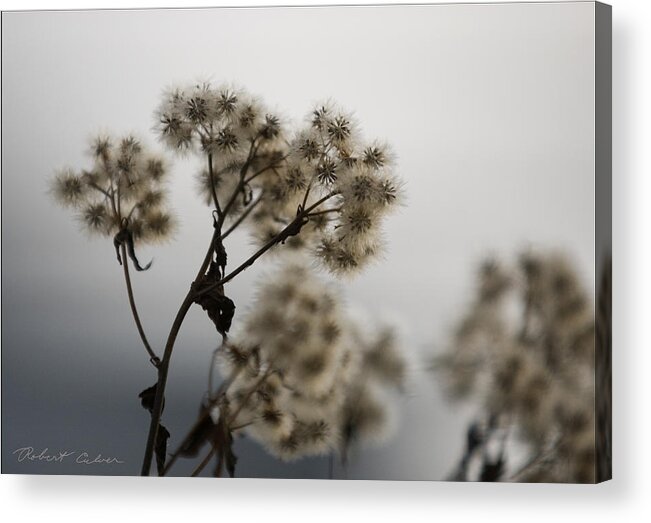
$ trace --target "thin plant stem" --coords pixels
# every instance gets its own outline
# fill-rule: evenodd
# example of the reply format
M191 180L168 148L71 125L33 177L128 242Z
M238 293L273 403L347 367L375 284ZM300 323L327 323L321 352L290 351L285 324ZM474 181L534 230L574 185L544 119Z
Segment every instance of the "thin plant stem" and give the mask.
M308 184L302 203L302 207L305 208L311 189L313 183L316 178L316 174L313 174Z
M124 242L121 246L121 252L123 261L122 265L131 311L141 339L147 352L150 357L150 361L155 368L160 364L160 359L153 350L147 338L142 325L136 305L128 267L128 260Z
M269 366L263 375L250 389L246 395L239 404L237 408L227 421L227 425L230 427L237 419L237 417L243 409L248 403L250 399L253 395L266 380L275 372L270 362Z
M338 212L342 210L344 208L342 207L336 207L338 208L333 208L327 209L320 211L313 212L309 214L310 218L312 216L317 216L326 214L334 212Z
M192 434L198 427L210 414L211 404L205 410L199 417L190 430L186 435L178 447L170 456L164 468L163 473L163 477L169 471L176 461L180 455L181 451L185 446L187 442Z
M221 239L223 240L233 232L251 213L262 201L263 193L262 193L252 202L251 202L247 208L227 230L221 235Z
M199 417L183 439L178 447L170 456L163 470L163 476L167 473L176 461L180 455L181 451L184 447L192 434L205 420L210 414L211 409L218 403L219 399L228 389L242 371L242 367L237 367L231 374L221 385L213 398L209 402L204 411Z
M154 404L152 411L151 420L143 462L141 471L141 475L145 476L149 475L154 448L162 413L162 408L164 395L172 352L181 326L190 308L194 302L194 282L185 297L178 311L168 336L162 360L158 368L158 379ZM219 229L216 228L213 233L208 250L195 279L195 282L200 280L207 270L212 258L214 241L219 235Z
M178 447L170 456L164 468L163 473L163 477L169 471L176 461L180 455L181 451L184 447L192 434L198 427L210 414L211 406L208 406L203 413L197 420L190 430L186 435Z
M280 233L270 240L248 259L230 273L222 278L218 281L206 287L195 294L196 298L228 282L249 267L260 257L264 254L281 240L288 229L294 225L296 221L308 216L311 211L323 203L337 194L333 192L323 197L312 205L297 215L296 219L284 228Z
M156 440L162 412L163 401L169 369L170 362L177 336L187 313L197 297L226 283L250 266L261 256L282 239L284 233L296 222L293 222L237 268L218 282L207 287L200 292L196 292L194 283L190 288L178 311L168 336L161 363L158 367L158 379L155 398L151 416L151 420L141 472L143 476L149 475ZM206 272L212 258L214 241L221 236L221 228L225 214L234 200L233 196L223 211L214 232L207 253L196 277L195 282L200 280ZM338 193L332 192L320 199L311 206L298 214L296 219L303 219L314 209ZM248 167L244 166L242 172L242 180Z
M119 222L121 223L122 219L121 206L121 186L118 179L117 186L117 199L116 197L117 203L117 214Z
M193 477L194 477L198 476L208 463L215 453L215 448L216 447L212 446L210 451L209 452L193 471L191 475Z
M215 471L215 475L216 477L220 477L222 476L223 466L223 455L219 453L218 458L218 462Z
M289 155L285 155L276 161L269 164L254 173L248 178L244 179L244 183L249 183L256 178L262 174L270 169L274 169L276 167L283 161L288 158Z
M230 427L232 432L233 432L244 429L245 428L252 425L257 421L255 419L247 422L241 423L239 425Z
M332 144L329 140L327 146L323 138L322 140L323 152L322 152L316 166L323 164L322 163L326 158L332 146ZM307 204L307 201L312 187L314 182L317 177L317 173L314 173L309 181L308 186L303 199L302 205L303 209Z
M212 153L208 153L208 166L209 170L210 186L214 204L217 212L218 217L222 218L222 213L218 199L217 194L216 187L216 183L214 178L213 165L213 160Z
M240 180L223 209L222 215L220 217L219 226L221 227L230 210L234 204L237 197L244 187L246 183L245 178L249 168L255 156L256 150L257 152L256 143L257 137L252 140L247 159L240 170Z
M88 185L103 194L108 198L110 199L111 197L110 193L106 190L102 188L98 185L96 183L88 182Z

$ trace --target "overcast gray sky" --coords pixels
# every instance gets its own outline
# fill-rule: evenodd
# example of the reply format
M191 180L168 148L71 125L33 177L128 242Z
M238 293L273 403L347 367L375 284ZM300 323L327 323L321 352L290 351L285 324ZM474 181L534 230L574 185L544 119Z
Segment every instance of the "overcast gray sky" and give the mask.
M259 95L289 120L299 121L315 102L330 97L356 113L366 137L386 139L397 154L398 171L406 182L407 206L386 225L387 258L361 275L346 288L347 301L373 315L396 318L404 327L413 362L410 387L401 404L400 430L388 445L356 455L347 477L410 479L443 478L460 454L465 423L471 411L446 404L434 379L423 372L423 355L444 343L453 323L470 299L476 263L487 253L507 257L528 246L564 249L576 262L586 287L594 287L594 6L590 3L455 6L243 9L4 13L2 20L2 244L3 472L137 474L148 423L136 395L155 381L130 318L120 272L110 241L84 237L69 214L47 199L47 180L56 168L88 166L84 151L89 135L98 130L135 131L153 146L153 113L164 87L205 79L234 82ZM201 259L211 231L205 226L209 211L194 194L194 161L174 159L173 204L182 225L175 241L166 246L142 249L142 259L156 258L152 271L136 275L135 286L143 320L154 344L160 346ZM172 433L179 435L193 420L204 387L214 328L201 311L193 310L184 325L172 365L165 417ZM101 468L15 462L12 450L25 446L82 449L120 457L127 463ZM253 444L240 444L242 476L324 477L328 464L322 459L281 466ZM235 303L247 303L258 266L238 277L231 290ZM252 248L244 234L229 247L231 260L245 259Z

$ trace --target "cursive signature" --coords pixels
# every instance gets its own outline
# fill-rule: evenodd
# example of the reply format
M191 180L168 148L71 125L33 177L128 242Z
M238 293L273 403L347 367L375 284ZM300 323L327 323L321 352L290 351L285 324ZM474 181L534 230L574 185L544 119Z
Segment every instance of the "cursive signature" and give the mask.
M113 457L105 457L100 454L93 456L84 451L80 452L75 450L68 450L52 452L46 447L39 452L32 447L25 447L14 450L13 454L17 456L17 462L29 461L34 462L46 462L61 463L65 461L73 461L74 463L86 465L103 464L121 464L125 462Z

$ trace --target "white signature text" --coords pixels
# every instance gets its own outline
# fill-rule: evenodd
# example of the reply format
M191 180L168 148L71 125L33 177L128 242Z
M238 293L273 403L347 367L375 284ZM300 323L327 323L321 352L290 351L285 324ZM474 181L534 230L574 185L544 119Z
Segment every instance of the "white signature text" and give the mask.
M125 462L113 457L105 457L100 454L94 455L88 453L84 451L80 452L75 450L51 451L46 447L39 451L31 447L23 447L18 449L14 450L13 454L17 456L17 462L24 462L28 461L35 462L44 462L61 463L65 461L73 461L74 463L86 465L105 464L121 464Z

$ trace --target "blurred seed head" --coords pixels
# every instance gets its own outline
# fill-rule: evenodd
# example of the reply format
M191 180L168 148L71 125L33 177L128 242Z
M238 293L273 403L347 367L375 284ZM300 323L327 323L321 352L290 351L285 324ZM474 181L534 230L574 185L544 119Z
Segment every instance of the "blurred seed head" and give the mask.
M479 273L476 299L460 322L448 349L436 358L434 367L445 382L452 397L470 399L483 403L486 413L510 420L515 435L528 446L532 454L539 452L549 454L544 463L520 478L534 481L583 481L594 476L594 453L590 442L594 442L594 343L595 339L593 311L588 298L569 260L559 253L525 252L512 270L494 260L486 260Z
M390 403L385 396L387 389L400 389L404 383L405 367L395 334L389 327L367 332L346 315L338 294L314 275L306 265L295 262L286 264L277 272L266 276L252 307L240 329L232 335L225 372L250 367L251 353L241 347L257 347L262 368L274 369L273 373L258 390L246 411L254 422L244 430L264 445L269 452L284 460L292 460L305 456L337 451L344 455L352 444L379 440L382 434L388 435L386 424L391 418ZM247 387L256 386L254 377L241 373L229 394L230 400L236 406Z

